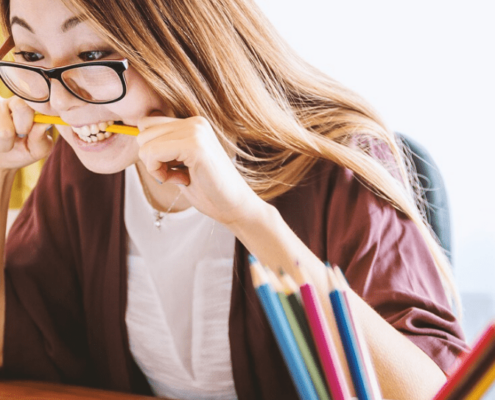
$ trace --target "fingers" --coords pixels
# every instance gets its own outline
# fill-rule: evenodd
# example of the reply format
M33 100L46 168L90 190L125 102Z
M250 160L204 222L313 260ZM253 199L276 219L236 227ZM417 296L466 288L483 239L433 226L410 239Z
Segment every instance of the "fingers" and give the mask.
M163 182L171 183L179 185L188 186L190 183L190 179L189 170L186 168L180 168L176 169L168 166L165 163L161 168L149 173L156 179L160 182L165 183Z
M12 119L8 105L6 101L2 101L0 104L0 152L6 152L10 151L13 147L15 142L16 134L15 128Z
M9 152L13 147L18 135L25 135L29 133L33 126L34 110L30 108L24 100L23 100L15 96L7 100L0 102L0 152Z
M31 107L29 107L25 101L17 97L13 97L8 103L12 118L16 133L20 135L24 135L28 134L31 130L33 125L34 111Z
M144 117L139 120L137 126L140 131L143 131L153 126L160 125L168 123L179 120L179 119L163 116L163 114L160 116L156 116L157 112L153 112L152 111L151 116Z
M161 136L168 135L170 139L174 139L184 135L184 128L185 126L184 121L167 117L146 117L141 119L138 125L140 132L137 138L137 143L141 146ZM175 134L174 136L169 136Z
M150 141L161 136L167 135L171 140L193 135L204 135L204 133L211 130L210 124L204 117L198 116L191 117L184 119L173 118L164 116L152 116L143 118L138 122L138 126L140 133L137 137L138 144L141 146Z
M35 124L32 128L27 137L27 147L32 157L37 160L41 159L47 156L50 152L53 146L53 139L48 135L48 131L51 125L43 124Z

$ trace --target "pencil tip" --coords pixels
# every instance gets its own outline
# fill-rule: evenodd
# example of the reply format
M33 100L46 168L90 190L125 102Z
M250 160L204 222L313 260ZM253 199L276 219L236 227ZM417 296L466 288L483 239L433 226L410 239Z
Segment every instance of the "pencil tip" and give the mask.
M329 287L331 291L338 290L339 288L339 286L337 278L332 268L328 268L330 269L327 269L327 275L328 279Z

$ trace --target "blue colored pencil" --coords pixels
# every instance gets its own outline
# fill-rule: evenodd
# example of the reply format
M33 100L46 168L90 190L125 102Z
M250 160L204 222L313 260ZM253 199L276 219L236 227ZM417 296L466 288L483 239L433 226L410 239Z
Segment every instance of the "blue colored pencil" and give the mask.
M358 343L357 338L352 325L352 321L349 314L350 312L341 291L339 289L339 284L334 272L331 268L327 268L329 286L330 290L330 299L346 356L357 396L359 400L373 400L372 392Z
M356 337L363 361L373 397L374 400L383 400L380 387L376 373L366 341L358 320L355 317L351 311L349 296L350 287L342 271L338 266L334 266L333 269L336 277L339 283L341 292L345 301L346 306L349 311L349 314Z
M250 257L250 268L254 286L270 325L285 362L300 398L304 400L318 400L318 396L302 357L279 299L270 285L268 278L262 267L254 257Z

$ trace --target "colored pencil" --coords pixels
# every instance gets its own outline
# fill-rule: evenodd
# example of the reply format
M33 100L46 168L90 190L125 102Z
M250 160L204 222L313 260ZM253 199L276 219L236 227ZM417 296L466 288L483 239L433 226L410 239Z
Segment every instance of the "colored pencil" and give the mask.
M276 340L299 396L301 399L318 400L318 396L302 357L293 334L290 327L279 300L269 282L269 278L263 268L254 257L250 257L250 266L253 283Z
M342 294L348 309L350 310L349 315L355 333L359 348L364 364L365 371L367 375L373 397L376 400L383 400L380 387L374 366L373 365L367 343L358 320L354 317L350 303L348 292L350 289L349 285L342 271L338 266L334 266L333 268L336 277L340 284Z
M113 133L118 133L127 135L136 136L139 134L139 129L135 127L124 125L114 124L107 127L105 131ZM47 124L64 125L69 125L59 117L55 116L50 116L42 114L34 114L34 122L39 123Z
M433 400L446 400L450 398L450 396L455 394L455 390L464 382L469 379L472 372L480 358L495 340L495 321L489 325L476 342L471 351L463 359L459 365L436 395Z
M478 400L482 398L482 397L488 390L495 380L495 360L494 360L491 367L485 374L472 391L468 395L465 399L468 400Z
M280 279L282 283L290 305L302 331L321 374L323 374L322 366L321 365L313 338L308 322L302 303L300 296L299 288L295 282L290 276L290 275L282 272Z
M289 302L282 283L274 273L272 270L267 269L267 273L272 284L277 294L291 328L304 361L320 400L331 400L324 380L321 374L318 366L312 353L298 321Z
M339 283L332 269L327 267L328 280L330 292L329 295L333 310L336 318L337 324L346 355L357 396L361 400L372 400L373 398L359 347L354 329L351 322L348 309L340 289Z
M333 400L349 400L351 396L343 371L340 360L337 355L333 340L326 321L322 307L315 288L301 267L297 266L295 270L296 283L300 286L300 292L304 307L321 362L326 380Z
M487 348L473 365L469 372L461 382L456 387L452 394L447 398L450 400L464 400L477 386L490 369L495 360L495 343L492 343L490 348Z

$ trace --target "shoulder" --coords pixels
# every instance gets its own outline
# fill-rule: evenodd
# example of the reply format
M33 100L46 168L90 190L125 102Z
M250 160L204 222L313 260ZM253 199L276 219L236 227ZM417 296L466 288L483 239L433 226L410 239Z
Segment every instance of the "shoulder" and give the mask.
M406 216L394 209L390 203L372 191L359 176L352 171L327 160L318 160L300 183L272 201L290 225L298 226L309 222L327 221L327 225L331 221L332 227L330 232L342 233L342 230L351 231L358 228L368 228L383 218L397 217L401 218Z

